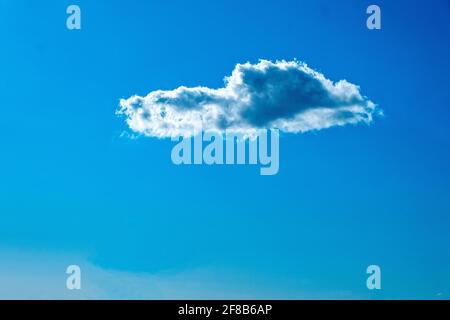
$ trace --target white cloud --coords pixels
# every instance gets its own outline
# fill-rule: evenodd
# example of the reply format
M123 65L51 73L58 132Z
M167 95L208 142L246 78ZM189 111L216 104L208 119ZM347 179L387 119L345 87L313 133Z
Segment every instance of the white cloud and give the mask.
M166 138L181 136L190 136L201 131L222 131L227 130L249 134L260 128L277 128L284 132L297 133L362 122L371 123L374 113L378 111L376 105L360 93L359 87L344 80L333 83L322 74L297 61L272 61L262 60L256 64L237 64L230 77L225 77L225 87L217 89L202 87L180 87L174 90L165 91L161 90L150 92L146 97L134 96L120 101L120 107L117 113L126 117L126 121L131 130L136 133L151 137Z

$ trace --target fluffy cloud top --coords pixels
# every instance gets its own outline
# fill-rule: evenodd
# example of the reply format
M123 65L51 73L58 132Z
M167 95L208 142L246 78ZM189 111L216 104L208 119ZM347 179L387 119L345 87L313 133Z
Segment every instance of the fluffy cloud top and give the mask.
M191 136L203 130L221 132L225 130L249 134L260 128L277 129L286 132L297 133L362 122L370 123L377 106L360 93L359 87L344 80L333 83L322 74L297 61L272 61L262 60L256 64L237 64L230 76L225 78L225 87L217 89L202 87L180 87L174 90L165 91L161 90L151 92L146 97L134 96L120 101L120 107L117 113L125 116L128 125L134 132L152 137L167 138L182 136Z

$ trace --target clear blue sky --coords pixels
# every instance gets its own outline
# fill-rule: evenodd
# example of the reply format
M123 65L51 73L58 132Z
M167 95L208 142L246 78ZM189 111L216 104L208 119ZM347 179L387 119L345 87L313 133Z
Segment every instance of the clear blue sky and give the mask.
M47 252L56 256L73 253L85 256L87 262L101 269L144 275L177 274L205 268L210 272L207 285L200 272L196 296L207 298L206 285L223 298L238 292L246 297L283 298L321 297L390 298L450 298L450 122L449 57L450 5L448 1L146 1L41 1L3 0L0 4L0 93L2 112L0 119L0 252ZM219 87L237 63L297 58L333 80L345 79L360 86L361 91L384 110L384 117L377 117L372 124L333 128L312 133L282 135L280 143L280 172L277 176L263 177L255 166L174 166L170 161L171 141L148 138L130 139L119 136L128 127L115 113L120 99L160 89L171 90L181 85ZM370 293L365 286L365 268L372 263L382 266L382 291ZM382 9L382 30L373 32L366 28L366 7L374 2ZM66 7L77 3L82 9L82 31L66 30ZM31 254L28 262L0 259L0 280L22 262L32 270L34 262ZM133 293L117 293L121 297L131 297ZM42 265L53 263L37 258Z

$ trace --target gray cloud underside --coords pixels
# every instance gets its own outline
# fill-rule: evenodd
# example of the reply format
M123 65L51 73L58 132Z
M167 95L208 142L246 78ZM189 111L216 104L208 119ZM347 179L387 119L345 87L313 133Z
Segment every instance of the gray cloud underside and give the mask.
M165 91L161 90L151 92L146 97L134 96L120 101L120 107L117 113L125 116L129 128L136 133L151 137L166 138L194 135L202 130L223 132L227 130L251 135L255 130L263 128L279 129L284 132L297 133L362 122L370 123L375 112L379 112L375 104L362 95L358 86L343 80L333 83L322 74L297 61L272 61L262 60L256 64L246 63L237 65L230 76L225 78L225 87L218 89L203 87L180 87L174 90Z

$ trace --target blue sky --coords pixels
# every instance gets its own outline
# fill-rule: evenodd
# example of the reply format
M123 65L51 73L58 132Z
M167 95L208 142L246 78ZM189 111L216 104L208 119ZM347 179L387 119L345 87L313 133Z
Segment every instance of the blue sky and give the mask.
M450 200L449 56L450 6L448 1L375 1L382 9L382 30L372 32L366 28L366 9L370 1L137 1L1 1L0 6L0 92L3 113L0 122L0 281L5 283L2 298L23 284L23 273L30 284L16 294L33 297L51 289L60 297L59 278L64 287L64 265L79 263L91 285L83 290L90 297L97 297L95 288L101 287L102 297L203 298L213 297L284 298L450 298ZM296 58L335 81L346 79L384 110L384 117L376 117L371 124L350 125L301 134L284 134L280 140L280 172L273 177L260 176L256 166L174 166L169 158L173 143L166 139L120 137L128 129L123 119L115 115L120 99L161 89L170 90L179 86L220 88L237 63ZM366 267L372 263L382 266L382 291L374 292L366 290ZM66 27L66 7L77 3L82 9L82 30L69 32ZM104 280L104 273L124 279L118 283ZM27 292L32 287L47 285L46 290ZM142 277L149 286L132 284ZM30 277L36 264L42 272Z

